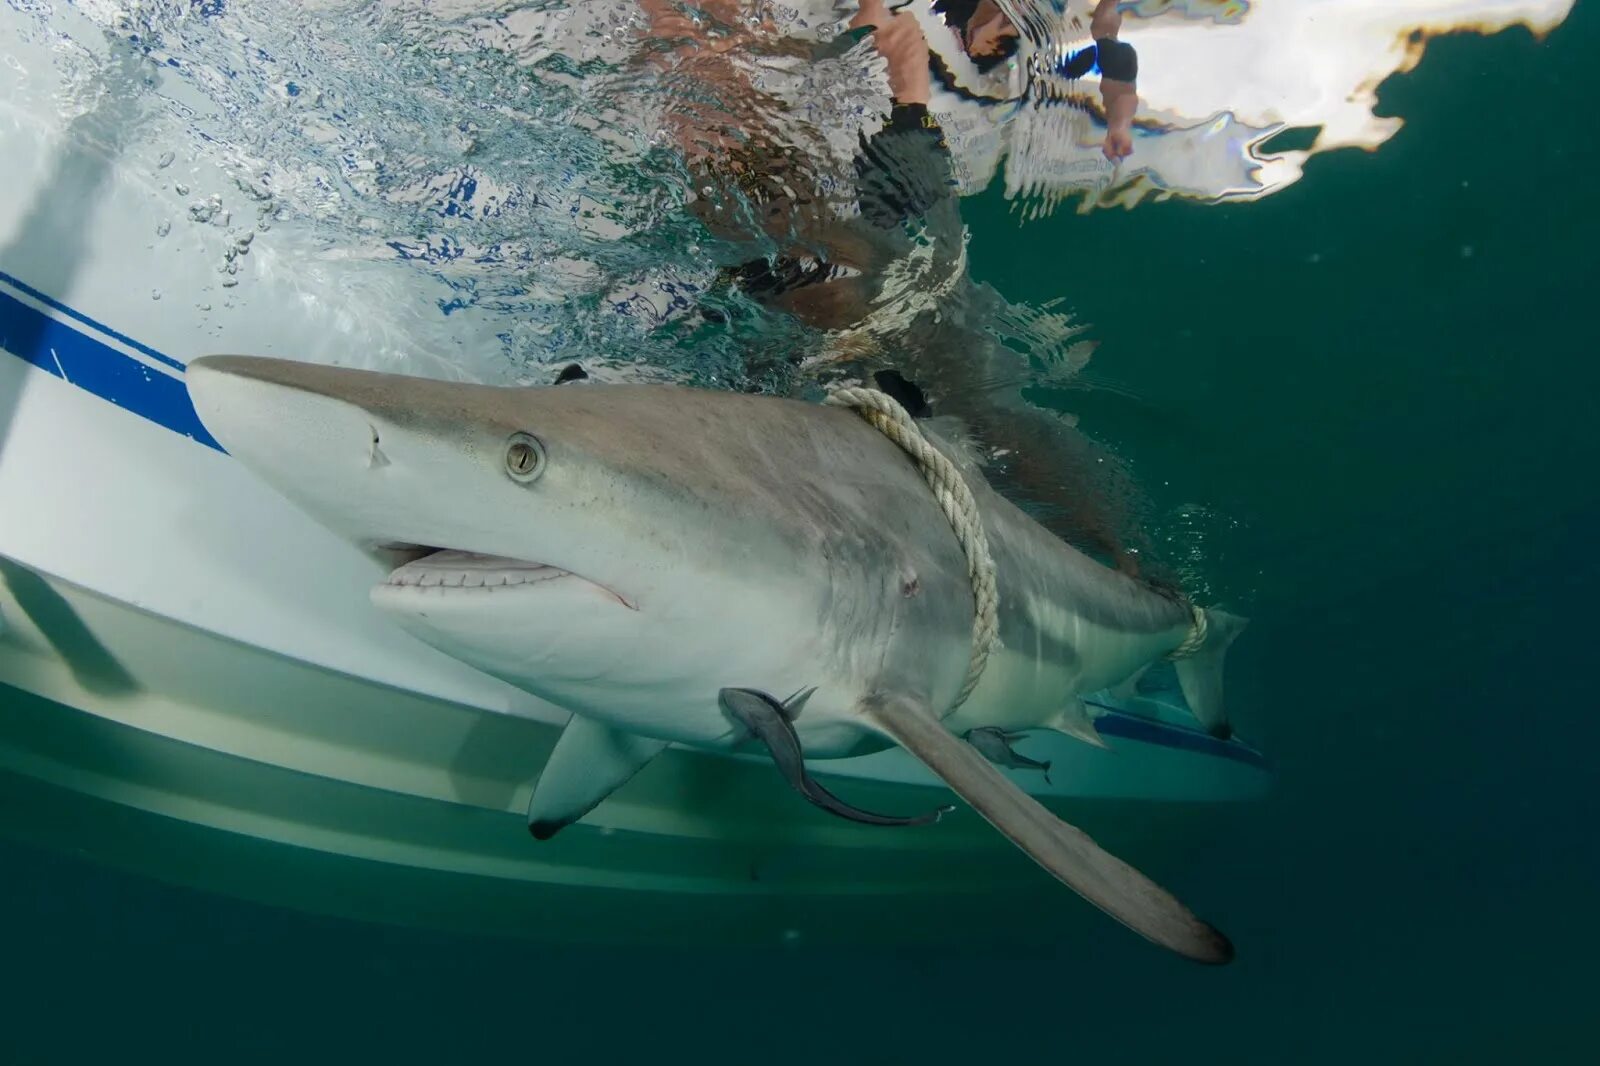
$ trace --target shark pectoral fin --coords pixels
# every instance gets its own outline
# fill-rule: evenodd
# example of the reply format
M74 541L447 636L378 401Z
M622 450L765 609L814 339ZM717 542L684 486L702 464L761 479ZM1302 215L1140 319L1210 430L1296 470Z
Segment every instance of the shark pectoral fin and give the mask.
M547 840L566 825L576 822L627 781L667 746L667 742L631 734L575 713L558 740L535 787L528 810L529 831L538 840Z
M1176 673L1184 698L1197 719L1212 735L1225 739L1233 734L1226 717L1223 695L1223 669L1226 650L1248 624L1248 620L1219 610L1206 609L1206 636L1200 647L1193 654L1175 661Z
M779 770L795 790L814 805L845 819L871 825L902 826L930 824L953 808L943 807L927 814L916 816L893 816L876 814L853 807L834 795L809 775L804 764L802 749L792 721L795 705L793 701L787 706L756 690L729 688L719 692L719 702L732 719L765 744Z
M1007 779L972 747L949 732L926 705L901 697L879 697L863 705L863 715L929 767L974 809L1052 874L1109 915L1154 942L1197 961L1215 964L1230 962L1234 951L1225 936L1190 912L1182 903L1136 870L1099 847L1086 833L1060 820Z

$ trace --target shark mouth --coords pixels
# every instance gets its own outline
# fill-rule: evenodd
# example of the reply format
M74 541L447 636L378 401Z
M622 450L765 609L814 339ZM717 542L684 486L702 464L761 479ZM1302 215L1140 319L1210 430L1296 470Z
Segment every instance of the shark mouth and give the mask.
M394 569L385 583L397 587L483 588L513 587L544 582L572 576L569 572L539 563L456 550L435 549Z
M605 587L566 570L543 563L458 550L411 545L385 545L382 550L398 563L384 582L385 587L404 588L493 591L539 585L562 580L581 581L598 589L630 609L637 609L627 599Z

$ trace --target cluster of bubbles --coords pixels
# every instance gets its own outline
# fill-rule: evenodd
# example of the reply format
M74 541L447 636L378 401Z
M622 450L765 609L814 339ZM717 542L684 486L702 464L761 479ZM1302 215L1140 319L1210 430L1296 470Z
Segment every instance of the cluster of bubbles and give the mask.
M233 178L233 188L191 188L180 178L167 186L177 199L177 220L226 230L218 271L226 288L238 283L241 262L262 239L336 258L349 270L373 264L414 274L430 306L402 313L434 320L437 338L469 321L495 338L494 348L452 353L461 376L485 380L530 379L569 360L700 383L746 388L782 387L748 352L804 343L803 330L759 310L719 281L718 244L683 207L695 195L682 161L642 113L648 81L622 65L638 33L624 10L585 20L582 7L450 3L259 0L243 4L143 0L115 5L86 2L79 10L117 43L138 51L158 75L148 80L149 137L167 145L160 167L201 157ZM431 334L419 330L417 346L426 349Z

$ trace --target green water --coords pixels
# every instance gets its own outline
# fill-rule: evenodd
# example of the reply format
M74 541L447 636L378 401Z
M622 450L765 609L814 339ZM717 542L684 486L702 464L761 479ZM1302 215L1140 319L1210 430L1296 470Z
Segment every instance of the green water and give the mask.
M1419 69L1384 85L1381 113L1405 116L1407 127L1378 153L1344 152L1314 159L1301 183L1260 203L1215 209L1176 203L1033 222L1023 243L1001 199L969 202L974 272L1016 300L1041 300L1064 292L1101 341L1094 375L1121 388L1071 392L1057 399L1131 460L1162 507L1198 500L1239 521L1212 542L1219 583L1250 598L1256 623L1231 660L1232 701L1241 730L1274 754L1281 781L1268 803L1201 814L1207 848L1182 874L1182 895L1234 938L1240 958L1226 971L1200 970L1142 946L1107 922L1075 942L1001 951L671 950L549 948L316 918L169 887L21 845L0 844L0 1062L793 1062L1026 1061L1294 1063L1592 1062L1592 974L1600 890L1588 796L1600 734L1590 696L1600 523L1600 379L1591 332L1596 148L1586 102L1600 91L1590 49L1600 28L1593 5L1581 5L1544 45L1520 31L1435 41ZM970 933L1014 922L999 906L948 914Z

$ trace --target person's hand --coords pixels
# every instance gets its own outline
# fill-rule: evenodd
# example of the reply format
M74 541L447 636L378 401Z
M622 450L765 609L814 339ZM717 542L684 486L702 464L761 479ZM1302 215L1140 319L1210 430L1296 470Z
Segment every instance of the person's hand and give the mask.
M850 21L849 27L853 29L863 27L882 26L888 23L892 16L883 0L860 0L857 12Z
M1108 130L1103 146L1103 153L1107 159L1114 163L1119 162L1132 154L1132 139L1130 130L1121 128Z
M1107 132L1103 146L1103 153L1108 160L1117 163L1132 154L1132 127L1138 104L1137 91L1133 83L1102 77L1100 87L1106 110Z
M929 103L931 96L930 54L925 36L915 17L907 13L891 14L881 0L865 0L850 23L852 29L871 25L874 46L886 62L891 96L897 104Z

